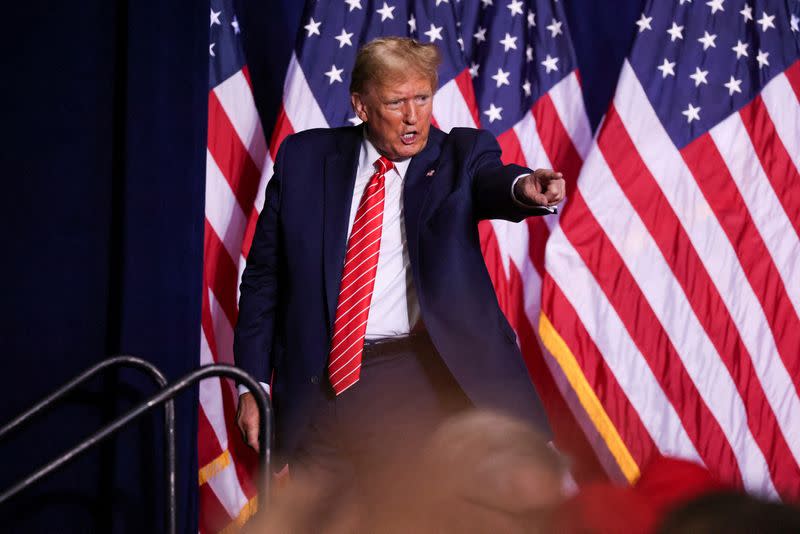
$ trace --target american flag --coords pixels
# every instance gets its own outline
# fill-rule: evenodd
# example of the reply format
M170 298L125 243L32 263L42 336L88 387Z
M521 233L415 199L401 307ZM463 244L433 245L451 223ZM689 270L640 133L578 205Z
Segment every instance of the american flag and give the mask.
M614 98L591 147L567 207L546 246L540 333L615 461L628 480L635 480L642 465L657 452L695 460L726 480L761 495L791 499L800 498L800 239L800 20L797 0L650 0L638 20L634 44L622 68Z
M210 0L208 127L205 210L204 264L200 364L233 363L232 345L233 329L237 319L238 282L245 263L246 251L258 213L271 163L261 123L256 109L240 37L241 30L235 14L233 0ZM214 379L201 382L199 389L199 409L198 432L199 532L206 533L232 531L245 522L255 510L254 455L244 444L235 425L236 391L231 381Z
M203 323L201 362L231 361L232 326L236 319L237 289L257 214L262 206L266 180L272 173L273 157L286 135L306 129L358 123L349 104L349 79L358 47L379 35L405 35L438 45L443 56L439 86L434 101L434 123L445 131L456 126L483 126L497 135L507 161L534 167L559 168L573 185L592 139L583 105L579 79L564 12L556 1L489 0L450 2L446 0L336 0L308 1L285 79L283 103L268 146L264 144L238 36L239 30L230 0L211 2L209 123ZM583 439L550 373L556 360L546 359L536 332L544 264L544 244L556 220L533 219L519 226L500 221L482 222L481 233L487 265L503 308L518 333L528 366L554 422L556 433L574 443ZM201 387L200 434L200 523L202 532L216 532L240 524L254 511L253 485L246 472L253 462L233 426L235 396L231 384L209 381Z

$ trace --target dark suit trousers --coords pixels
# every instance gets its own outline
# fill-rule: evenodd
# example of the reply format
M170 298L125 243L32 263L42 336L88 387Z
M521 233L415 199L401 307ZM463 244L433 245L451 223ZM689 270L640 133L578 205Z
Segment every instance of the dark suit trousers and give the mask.
M366 347L359 381L336 398L332 392L316 407L311 421L310 434L290 462L292 478L323 489L312 519L317 531L330 511L341 511L343 506L356 506L368 521L387 507L398 504L389 502L398 496L398 487L417 463L425 441L443 419L471 405L436 352L426 335L421 340L402 350L384 352L380 344Z

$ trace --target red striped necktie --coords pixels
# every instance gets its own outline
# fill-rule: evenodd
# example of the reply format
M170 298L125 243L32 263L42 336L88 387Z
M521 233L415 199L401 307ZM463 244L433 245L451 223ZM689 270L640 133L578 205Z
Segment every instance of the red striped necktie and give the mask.
M335 319L328 368L330 382L336 394L340 394L359 381L364 341L377 268L381 239L385 192L384 175L395 166L391 161L382 156L374 164L376 171L370 179L360 200L348 242Z

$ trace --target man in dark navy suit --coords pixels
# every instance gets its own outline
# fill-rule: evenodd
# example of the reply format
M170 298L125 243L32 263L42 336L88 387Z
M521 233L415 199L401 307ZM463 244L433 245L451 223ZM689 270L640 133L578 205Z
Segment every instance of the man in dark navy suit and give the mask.
M239 318L235 334L236 364L265 384L272 383L278 452L288 458L292 471L331 475L330 480L366 479L402 451L407 458L442 418L471 404L522 417L547 433L547 421L520 354L513 331L500 310L481 253L476 223L482 219L521 220L528 216L552 213L565 194L561 173L501 164L498 142L488 132L457 127L447 135L430 124L439 57L436 47L402 37L373 40L358 52L350 89L353 107L362 126L306 131L288 137L280 148L242 280ZM237 422L248 444L256 448L258 414L251 393L241 394Z

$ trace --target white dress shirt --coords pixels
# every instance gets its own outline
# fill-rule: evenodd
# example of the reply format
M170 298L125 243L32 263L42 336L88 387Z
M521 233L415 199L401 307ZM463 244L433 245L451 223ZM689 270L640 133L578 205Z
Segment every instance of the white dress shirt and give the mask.
M405 175L411 160L394 161L394 167L385 174L385 196L381 239L375 283L371 300L366 330L366 339L372 339L408 335L420 316L419 307L412 276L406 236L403 203L403 187ZM364 138L361 146L348 224L348 240L352 228L357 209L364 191L375 170L374 163L381 156L372 143Z

